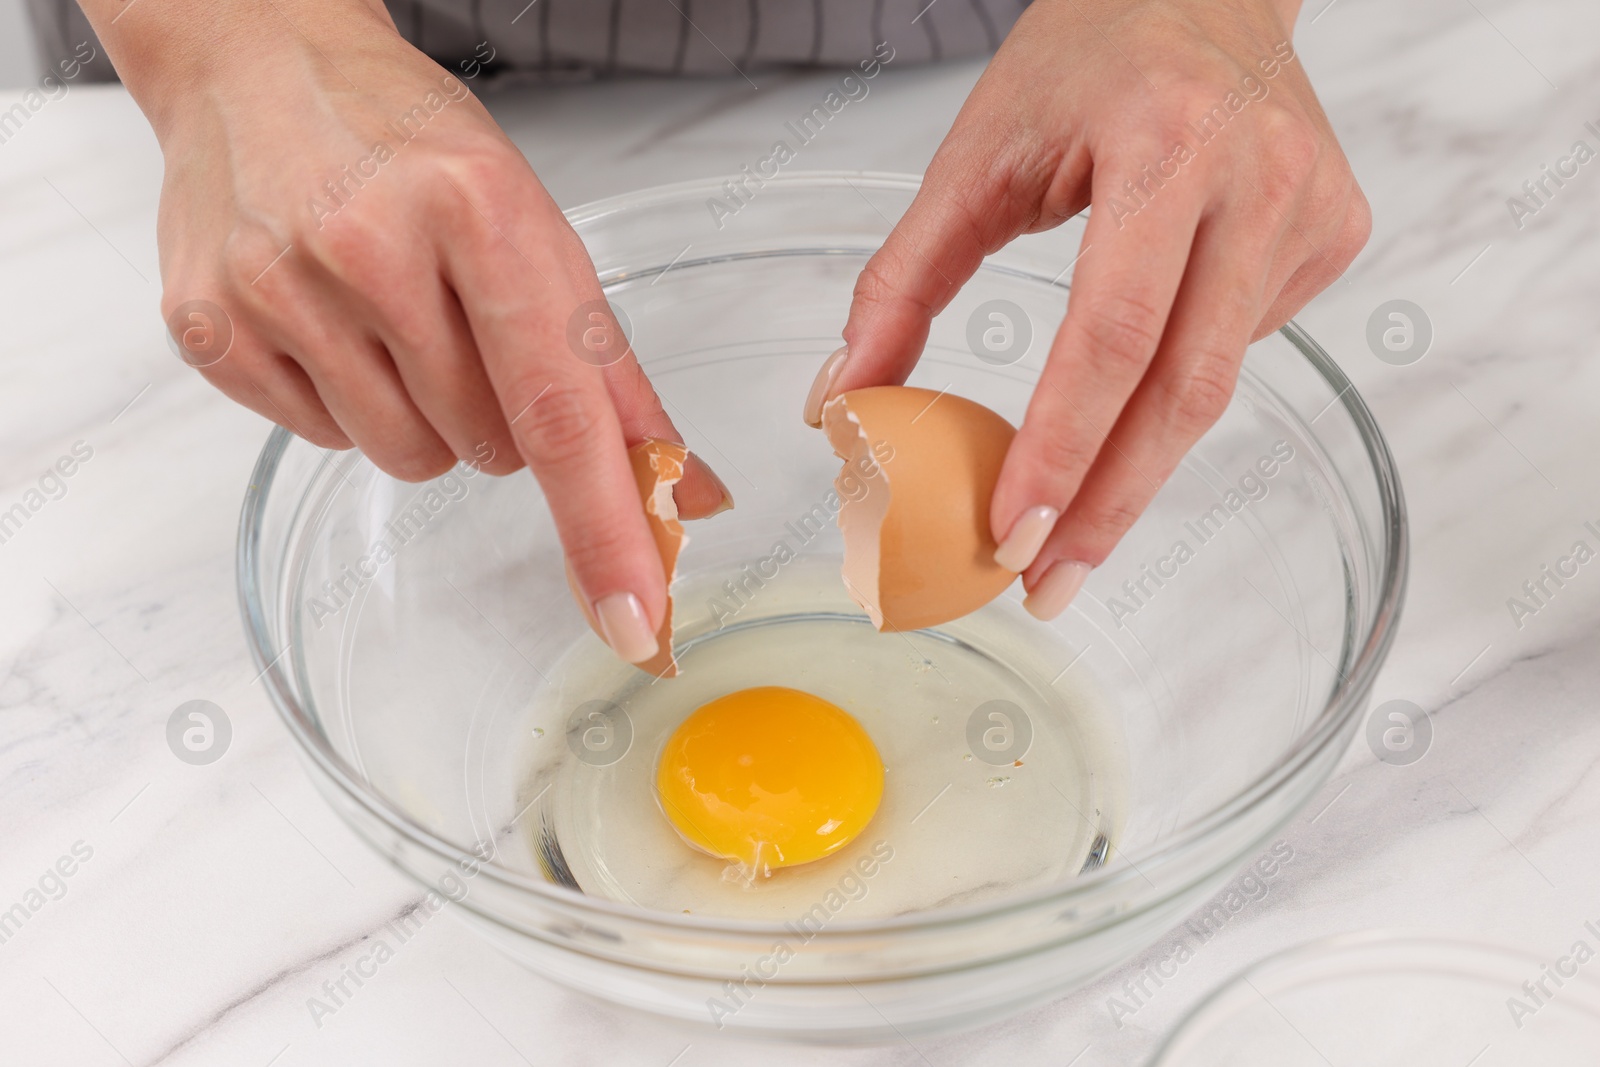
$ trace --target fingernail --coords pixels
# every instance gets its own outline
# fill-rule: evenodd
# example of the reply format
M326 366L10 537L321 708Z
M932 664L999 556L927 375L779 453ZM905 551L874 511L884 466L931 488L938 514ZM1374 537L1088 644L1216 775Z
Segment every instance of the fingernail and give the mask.
M829 393L845 361L848 351L847 346L842 346L832 354L820 369L812 385L806 400L804 410L804 422L814 427L821 427L822 408L829 397Z
M1043 621L1052 620L1064 611L1078 593L1091 569L1087 563L1062 561L1051 566L1024 599L1023 606L1033 616Z
M649 659L657 653L659 645L642 604L636 594L619 592L601 598L594 603L594 612L603 637L607 643L621 658L630 663L638 663Z
M1060 510L1047 506L1038 506L1027 510L1015 521L1010 531L994 553L994 561L1007 570L1020 573L1026 570L1034 561L1060 516Z
M708 518L717 514L730 510L734 507L734 501L730 491L726 485L709 465L701 457L694 453L689 453L688 464L720 491L721 501L715 508L702 517Z

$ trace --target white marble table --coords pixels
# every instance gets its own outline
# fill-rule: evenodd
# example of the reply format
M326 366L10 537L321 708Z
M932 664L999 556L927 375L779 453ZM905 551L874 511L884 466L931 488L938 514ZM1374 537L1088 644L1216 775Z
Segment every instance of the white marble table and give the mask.
M1414 563L1404 625L1374 699L1409 698L1434 714L1434 748L1412 767L1385 766L1358 740L1323 797L1283 834L1296 856L1270 888L1119 1028L1107 1001L1161 950L1076 995L969 1035L876 1049L821 1051L744 1045L683 1032L583 1000L522 971L454 923L433 924L319 1028L306 1005L366 936L415 896L407 883L364 849L314 794L247 661L234 602L233 552L238 503L267 426L213 391L169 354L160 330L154 225L161 160L136 108L119 90L78 88L40 109L0 151L0 511L22 500L61 457L93 451L0 547L0 910L46 885L27 921L0 943L0 1062L8 1065L605 1064L1076 1064L1136 1064L1201 996L1247 962L1322 933L1395 926L1494 938L1553 960L1600 914L1600 722L1595 713L1600 566L1586 567L1519 628L1506 602L1600 518L1600 358L1600 161L1589 164L1519 231L1505 201L1582 138L1600 147L1600 13L1588 0L1313 0L1296 39L1376 211L1375 237L1351 271L1300 316L1368 396L1398 455L1411 505ZM575 86L500 98L493 104L565 205L654 183L737 171L816 98L826 77L767 75L756 91L743 81ZM807 150L800 167L920 171L979 69L889 70ZM1401 296L1423 305L1438 331L1431 354L1411 367L1386 366L1366 349L1365 322L1378 303ZM197 768L174 759L163 734L173 708L195 697L217 701L231 716L235 737L222 762Z

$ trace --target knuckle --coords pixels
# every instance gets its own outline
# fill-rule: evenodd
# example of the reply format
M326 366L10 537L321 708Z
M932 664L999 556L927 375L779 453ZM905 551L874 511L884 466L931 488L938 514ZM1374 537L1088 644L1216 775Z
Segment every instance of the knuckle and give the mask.
M1205 114L1207 110L1207 104L1197 99L1192 99L1179 106L1165 109L1152 121L1151 130L1156 138L1155 149L1166 150L1176 143L1192 140L1194 135L1189 125L1189 115L1195 113Z
M981 150L966 145L927 184L947 231L946 242L952 247L984 256L998 249L1014 234L1030 228L1037 221L1054 173L1053 153L1041 151L1032 139L1014 131L982 133L974 130L975 140L983 146Z
M490 475L499 477L508 475L520 470L526 465L516 453L512 451L498 456L494 459L479 464L479 469Z
M454 455L441 444L419 446L411 441L400 445L378 446L368 450L369 458L385 472L402 481L413 483L425 481L438 477L450 469L456 461Z
M1112 293L1086 308L1077 328L1091 361L1099 368L1127 374L1142 370L1151 357L1160 338L1161 313L1146 301L1120 293Z
M1209 82L1186 78L1173 88L1157 111L1149 118L1147 128L1158 137L1158 147L1168 151L1174 143L1194 141L1196 127L1203 127L1209 118L1214 126L1219 121L1224 124L1231 118L1222 103L1223 95Z
M353 447L351 439L317 400L297 397L294 392L283 388L284 370L278 364L290 362L286 357L271 357L263 350L251 348L239 354L237 361L231 358L198 370L206 381L230 398L320 448L343 450Z
M523 158L508 147L485 141L460 150L454 153L441 165L444 169L444 176L464 193L494 196L504 191L508 183L525 165Z
M499 237L494 220L500 216L499 204L521 202L523 210L544 204L542 199L531 202L521 185L531 173L524 158L513 150L490 144L480 144L460 151L439 163L437 197L452 228L457 232L481 241Z
M1215 124L1225 125L1233 117L1228 114L1224 102L1227 90L1214 79L1187 74L1178 78L1170 85L1154 94L1152 106L1140 109L1145 113L1135 117L1139 124L1160 134L1163 139L1193 139L1195 127L1202 126L1208 118Z
M1302 203L1297 224L1308 231L1319 235L1320 241L1324 242L1333 237L1342 224L1348 192L1348 185L1343 182L1314 176L1301 195Z
M856 303L875 304L881 303L894 290L886 273L886 265L884 261L884 251L880 248L868 261L858 275L851 295Z
M253 331L241 330L235 334L224 358L198 366L194 369L207 382L232 397L238 398L257 391L274 378L273 352Z
M402 294L416 291L416 266L419 258L404 230L384 221L386 213L392 221L392 206L374 198L349 205L337 215L323 220L322 225L306 230L298 240L303 243L306 255L320 265L327 273L371 303L388 311L408 311L414 304Z
M352 441L332 419L328 414L304 409L290 422L287 415L274 406L270 410L274 422L295 433L317 447L338 450L346 450L354 447Z
M629 538L629 529L624 522L606 522L590 523L583 528L581 537L574 539L574 543L566 549L569 562L581 581L583 576L596 574L614 568L618 560L627 558L627 552L635 546Z
M283 251L286 242L280 242L265 227L248 223L235 225L224 240L219 253L219 269L223 282L235 292L243 295L246 299L263 291L256 284Z
M343 451L353 447L352 443L346 435L335 428L314 422L300 424L300 431L306 440L320 448Z
M1168 388L1171 408L1176 422L1187 434L1198 435L1217 421L1227 408L1232 399L1236 377L1232 358L1220 353L1206 353L1193 359L1174 375Z
M367 457L384 472L404 482L422 482L442 475L456 463L456 456L446 442L420 414L391 406L381 413L370 413L359 425L350 423L351 435Z
M915 290L906 288L897 283L897 278L902 276L908 266L900 252L892 250L887 244L873 255L858 276L852 294L853 305L865 307L887 306L902 302L930 317L937 311L934 304Z
M1373 216L1370 204L1359 185L1353 185L1347 218L1347 225L1352 233L1364 244L1372 232Z
M597 402L571 384L553 384L515 420L520 446L530 466L537 469L570 464L597 447L602 419ZM537 389L513 390L513 395L537 395Z
M170 323L174 315L183 304L204 294L208 295L216 292L219 287L202 280L201 284L197 284L187 279L164 279L162 292L159 303L159 311L163 322Z
M1283 111L1270 111L1261 119L1260 132L1266 177L1276 183L1289 186L1297 186L1303 183L1316 171L1323 154L1322 140L1311 126L1299 117Z
M277 425L293 431L288 419L275 407L257 383L258 375L236 367L224 370L220 366L203 368L197 371L207 384L238 404L261 415Z
M1039 463L1056 478L1075 482L1090 466L1098 452L1098 442L1081 433L1071 432L1067 427L1056 425L1036 435L1032 447Z
M1373 223L1371 208L1363 193L1357 186L1352 191L1344 222L1335 240L1334 258L1342 268L1349 265L1365 246L1371 234Z
M265 354L237 344L227 358L217 362L196 368L196 372L209 384L230 396L237 396L249 392L264 376L259 365Z
M1071 553L1072 557L1096 566L1103 562L1121 538L1133 526L1144 510L1144 504L1140 499L1120 494L1098 499L1077 510L1072 517L1074 549Z
M318 226L307 230L301 237L309 252L316 260L342 276L359 272L381 260L384 238L382 229L358 203L353 203L349 208L321 221Z
M1145 91L1169 110L1184 110L1221 102L1228 88L1225 77L1212 70L1206 70L1187 66L1184 70L1176 71L1169 80L1164 80L1159 88L1153 87L1139 78L1136 71L1130 69L1128 73L1145 86Z
M515 472L526 465L507 430L501 429L491 434L488 439L476 446L473 458L465 462L491 475L502 476Z

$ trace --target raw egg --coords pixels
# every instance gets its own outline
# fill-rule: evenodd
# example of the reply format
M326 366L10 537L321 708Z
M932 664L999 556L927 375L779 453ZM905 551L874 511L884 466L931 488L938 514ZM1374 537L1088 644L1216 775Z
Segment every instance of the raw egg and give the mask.
M834 484L842 502L838 518L844 538L843 576L849 592L879 630L908 631L946 623L980 608L1002 593L1017 576L994 561L997 545L990 528L989 508L1005 455L1017 431L1003 418L982 405L954 395L915 387L881 386L849 391L826 404L822 426L844 466Z
M871 738L854 718L830 702L792 688L768 686L735 691L699 707L668 738L658 765L657 786L663 812L685 841L708 854L736 862L749 874L769 874L772 869L811 862L837 851L856 837L872 818L882 798L885 770Z

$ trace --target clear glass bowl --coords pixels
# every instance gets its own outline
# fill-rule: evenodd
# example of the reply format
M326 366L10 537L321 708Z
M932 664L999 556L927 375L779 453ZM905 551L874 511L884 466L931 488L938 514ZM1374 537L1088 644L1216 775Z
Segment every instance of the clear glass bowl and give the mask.
M1365 1067L1571 1067L1594 1063L1600 1048L1600 979L1589 972L1600 937L1591 927L1574 933L1585 947L1542 959L1522 951L1470 941L1378 931L1343 935L1300 946L1246 969L1203 1002L1170 1037L1148 1067L1323 1067L1355 1063Z
M676 588L685 674L661 685L603 655L566 590L560 549L534 479L453 473L424 487L394 482L357 455L324 452L280 431L268 441L245 498L238 569L248 638L269 690L322 793L366 841L529 967L580 990L649 1012L738 1032L812 1041L866 1041L973 1026L1062 994L1147 947L1208 896L1318 792L1349 740L1392 637L1406 574L1405 512L1393 460L1366 406L1331 359L1294 325L1250 348L1235 399L1068 612L1047 626L1019 611L1020 588L957 624L908 635L876 635L835 580L841 547L827 495L838 463L798 411L814 372L837 342L857 273L916 192L914 178L813 173L770 180L729 217L720 183L686 183L601 202L570 213L675 425L729 482L739 506L693 527ZM676 842L644 786L661 734L711 695L767 682L808 689L847 708L872 732L889 767L884 803L856 852L780 873L751 897L723 891L705 863ZM1081 221L994 254L937 321L911 384L948 388L1018 422L1064 307ZM1033 745L1012 765L994 757L990 698L1027 722ZM997 310L1032 337L998 358L984 334ZM895 858L830 895L871 844L892 849ZM769 564L780 540L796 558Z

